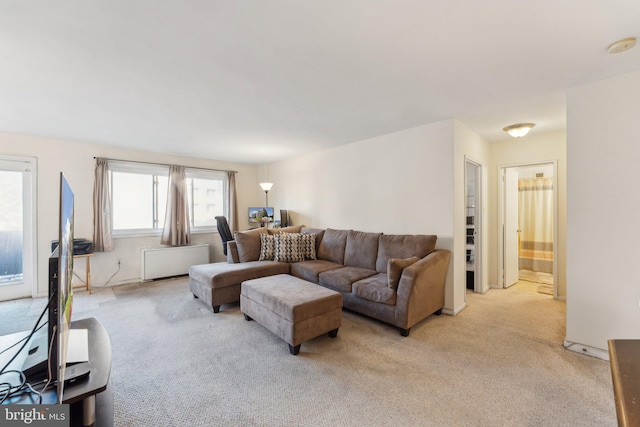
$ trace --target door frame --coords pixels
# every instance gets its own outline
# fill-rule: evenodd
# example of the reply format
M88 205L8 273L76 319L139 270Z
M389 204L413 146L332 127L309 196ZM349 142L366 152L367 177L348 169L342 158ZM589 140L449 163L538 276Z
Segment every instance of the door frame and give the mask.
M8 290L2 294L1 301L27 297L36 297L38 293L38 287L37 262L38 258L37 249L37 158L33 157L0 155L0 162L10 163L16 167L8 170L22 171L23 195L23 205L26 209L23 210L23 240L24 244L23 251L23 281L24 285L15 285L21 287L30 285L29 293L25 291Z
M483 164L470 157L465 155L464 181L465 187L465 209L466 207L466 196L467 172L467 162L475 167L475 198L474 219L475 225L474 229L475 233L474 238L474 257L475 261L474 268L474 293L484 293L488 291L489 287L483 287L483 272L482 265L483 253L482 249L483 235L482 231L484 222L483 215L483 196L482 187ZM465 236L466 234L466 213L465 215ZM466 235L465 242L466 244Z
M553 216L553 255L554 259L553 266L553 298L558 300L558 189L557 160L549 160L498 166L498 203L499 207L498 212L498 259L499 263L498 284L498 288L505 288L504 272L505 264L504 239L504 224L506 208L505 195L504 175L506 169L511 168L524 167L540 165L552 165L553 167Z

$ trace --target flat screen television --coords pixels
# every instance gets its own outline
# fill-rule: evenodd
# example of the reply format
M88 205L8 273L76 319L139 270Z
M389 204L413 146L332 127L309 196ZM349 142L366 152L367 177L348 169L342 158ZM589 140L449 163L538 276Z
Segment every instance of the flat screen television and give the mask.
M248 213L249 223L262 223L273 222L274 218L274 207L248 207Z
M47 308L48 314L48 328L43 328L32 336L27 356L22 369L27 378L36 378L44 376L52 384L56 384L57 403L62 403L70 322L72 313L73 293L72 281L73 271L74 202L74 195L63 173L60 174L59 223L58 238L59 244L49 258L49 295Z

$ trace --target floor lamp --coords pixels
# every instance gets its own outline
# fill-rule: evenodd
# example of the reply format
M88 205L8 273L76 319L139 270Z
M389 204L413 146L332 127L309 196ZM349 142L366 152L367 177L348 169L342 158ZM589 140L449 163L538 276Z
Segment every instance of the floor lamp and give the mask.
M273 183L268 182L264 182L259 184L264 191L265 193L265 207L269 207L268 202L268 193L271 188L272 188L273 184Z

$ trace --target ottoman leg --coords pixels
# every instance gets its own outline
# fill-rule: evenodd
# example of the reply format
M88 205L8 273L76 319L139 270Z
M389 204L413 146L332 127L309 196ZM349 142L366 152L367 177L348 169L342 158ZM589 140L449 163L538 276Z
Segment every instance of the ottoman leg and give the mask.
M302 344L299 344L295 346L289 345L289 349L291 354L293 355L297 355L299 352L301 345Z
M336 329L329 331L328 336L329 334L329 337L333 338L337 337L338 332L339 328L336 328Z
M216 305L218 306L213 306L213 312L215 313L219 313L220 309L220 305Z
M246 321L252 321L253 319L249 316L246 314L244 314L244 317Z

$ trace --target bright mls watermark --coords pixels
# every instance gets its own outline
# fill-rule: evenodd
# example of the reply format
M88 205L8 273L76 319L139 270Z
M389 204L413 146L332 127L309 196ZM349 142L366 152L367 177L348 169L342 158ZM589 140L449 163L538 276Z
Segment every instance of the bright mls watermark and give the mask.
M21 426L54 427L70 427L70 406L65 404L59 405L37 405L11 404L9 405L2 405L0 411L0 427Z

